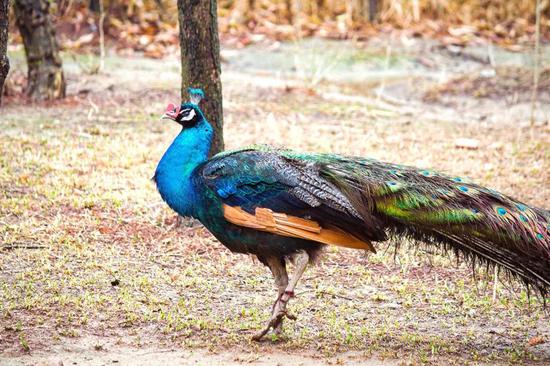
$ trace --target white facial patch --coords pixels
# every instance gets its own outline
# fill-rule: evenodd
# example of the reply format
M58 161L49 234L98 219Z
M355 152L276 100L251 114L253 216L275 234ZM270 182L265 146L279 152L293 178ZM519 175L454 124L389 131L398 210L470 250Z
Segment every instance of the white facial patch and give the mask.
M188 121L192 120L195 116L195 112L194 109L185 109L187 110L182 110L182 116L180 120L183 121Z

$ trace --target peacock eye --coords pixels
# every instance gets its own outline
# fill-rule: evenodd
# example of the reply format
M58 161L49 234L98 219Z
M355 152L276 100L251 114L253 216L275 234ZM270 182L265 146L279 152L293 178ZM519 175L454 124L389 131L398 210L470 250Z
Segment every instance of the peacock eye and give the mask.
M191 108L187 109L183 109L180 113L180 120L183 121L188 121L192 120L195 116L195 111Z

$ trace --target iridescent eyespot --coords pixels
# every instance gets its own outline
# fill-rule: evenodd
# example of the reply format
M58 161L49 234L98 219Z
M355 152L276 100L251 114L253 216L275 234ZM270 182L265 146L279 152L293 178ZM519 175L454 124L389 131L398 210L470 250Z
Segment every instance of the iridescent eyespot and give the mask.
M520 213L520 217L519 215L521 221L525 222L529 222L528 221L527 217L521 214Z
M518 209L518 210L522 211L522 212L526 210L526 206L522 204L516 204L516 206Z

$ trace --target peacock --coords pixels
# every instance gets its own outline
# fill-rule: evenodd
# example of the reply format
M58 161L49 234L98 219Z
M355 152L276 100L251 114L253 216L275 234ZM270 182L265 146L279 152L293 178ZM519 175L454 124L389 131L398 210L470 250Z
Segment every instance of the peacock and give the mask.
M474 184L459 177L453 177L430 170L382 162L373 159L333 154L300 152L260 145L221 153L208 158L214 131L198 105L205 94L199 89L189 89L190 101L177 106L171 103L163 116L180 124L182 129L160 160L153 178L163 200L180 215L197 219L224 245L233 252L252 254L272 272L278 292L269 321L252 339L260 340L270 331L280 334L284 318L294 318L286 312L287 304L308 264L321 254L324 247L328 245L374 251L373 242L382 242L397 236L458 253L472 261L499 266L545 296L550 288L550 211L533 207L493 190ZM293 273L289 277L286 267L288 260L294 263Z

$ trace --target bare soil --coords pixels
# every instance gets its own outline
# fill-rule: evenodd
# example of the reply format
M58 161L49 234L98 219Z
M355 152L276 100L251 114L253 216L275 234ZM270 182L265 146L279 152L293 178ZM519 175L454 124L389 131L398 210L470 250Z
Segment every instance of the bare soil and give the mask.
M0 358L2 365L8 366L31 365L49 366L70 365L88 365L92 366L113 365L132 365L136 366L157 365L181 365L236 366L245 364L263 366L294 365L308 366L321 365L380 366L390 366L399 364L398 360L383 359L367 356L359 352L344 352L337 356L325 357L311 351L297 352L292 353L281 351L273 347L266 347L261 354L247 349L234 350L210 351L198 348L190 349L178 347L169 348L147 347L125 347L114 344L98 346L98 340L103 343L104 339L86 339L80 338L75 342L70 342L56 346L46 352L41 351L15 358Z

